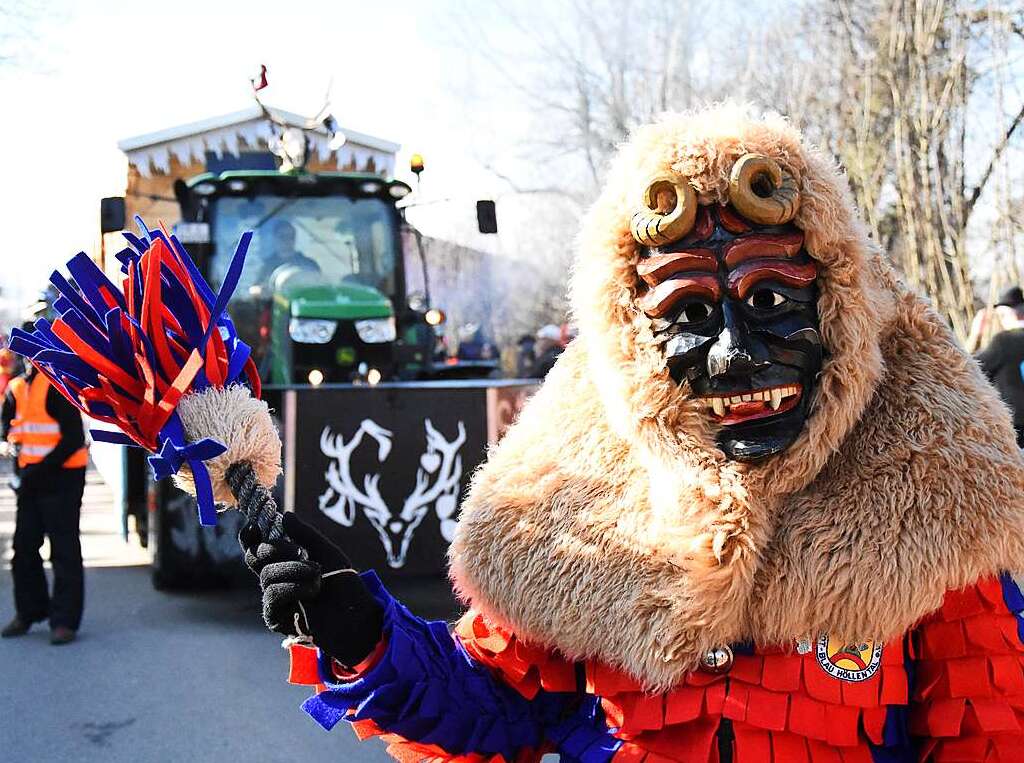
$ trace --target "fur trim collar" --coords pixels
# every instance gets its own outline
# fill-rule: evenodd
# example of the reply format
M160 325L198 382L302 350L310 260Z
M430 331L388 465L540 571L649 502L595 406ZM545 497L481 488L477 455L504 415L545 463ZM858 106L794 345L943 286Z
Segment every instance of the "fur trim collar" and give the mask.
M452 577L462 596L498 623L574 659L596 659L627 671L652 689L676 684L706 648L750 638L768 645L825 632L841 637L886 640L899 635L940 604L944 592L1018 563L1024 552L1024 465L1005 409L935 314L902 287L868 242L841 178L831 163L801 145L797 133L780 119L756 121L730 108L670 120L640 131L619 157L607 189L587 220L573 282L573 300L582 332L475 478L451 550ZM799 179L803 200L797 223L805 231L808 251L821 263L819 307L828 355L806 430L787 452L756 467L728 461L714 445L714 433L686 389L671 382L645 317L635 307L637 254L627 228L637 185L667 165L690 177L704 201L721 200L733 160L749 150L773 156Z

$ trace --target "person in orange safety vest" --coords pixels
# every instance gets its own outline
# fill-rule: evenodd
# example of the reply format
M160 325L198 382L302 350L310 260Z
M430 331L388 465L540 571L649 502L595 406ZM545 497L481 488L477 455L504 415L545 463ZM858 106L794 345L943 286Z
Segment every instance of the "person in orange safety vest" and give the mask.
M5 638L24 635L35 622L49 619L53 645L72 642L81 623L84 599L84 580L79 528L79 522L88 455L81 415L53 386L45 376L32 369L26 374L15 378L9 383L0 418L0 431L17 450L17 479L13 481L18 496L12 567L16 615L0 633ZM48 590L40 550L45 536L49 538L54 578L52 597Z

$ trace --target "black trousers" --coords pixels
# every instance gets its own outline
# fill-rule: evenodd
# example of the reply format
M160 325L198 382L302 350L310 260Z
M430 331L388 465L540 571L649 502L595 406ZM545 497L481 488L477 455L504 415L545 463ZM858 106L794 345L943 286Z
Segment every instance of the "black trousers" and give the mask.
M28 623L49 619L51 628L63 626L77 631L81 621L84 602L84 579L79 527L85 473L84 469L64 469L58 477L18 495L12 566L15 606L19 618ZM54 581L52 597L49 593L40 551L45 536L49 538Z

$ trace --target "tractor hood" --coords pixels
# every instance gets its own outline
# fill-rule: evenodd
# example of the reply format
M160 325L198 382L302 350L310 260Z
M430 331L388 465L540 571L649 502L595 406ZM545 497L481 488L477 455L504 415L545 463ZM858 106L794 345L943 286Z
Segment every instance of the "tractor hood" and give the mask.
M288 285L275 295L276 300L287 309L291 317L348 320L391 317L394 312L389 298L373 287L350 283L328 285Z

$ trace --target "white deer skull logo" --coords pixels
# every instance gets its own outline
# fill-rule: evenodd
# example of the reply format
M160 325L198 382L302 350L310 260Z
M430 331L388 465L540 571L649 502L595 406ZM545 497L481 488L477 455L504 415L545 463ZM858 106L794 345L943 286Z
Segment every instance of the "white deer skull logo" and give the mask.
M350 456L366 435L376 441L378 461L382 464L390 455L393 433L365 418L351 439L346 443L341 434L331 435L329 427L323 429L320 440L321 452L333 459L325 474L328 487L319 498L319 509L335 522L347 527L354 525L357 506L377 531L392 568L402 568L414 532L432 506L440 522L442 535L450 542L455 528L454 515L462 472L462 462L459 451L466 438L464 423L458 422L458 435L450 442L434 428L430 420L425 419L426 449L419 459L414 490L405 500L400 515L393 514L379 492L380 473L364 476L362 489L356 486L351 473Z

